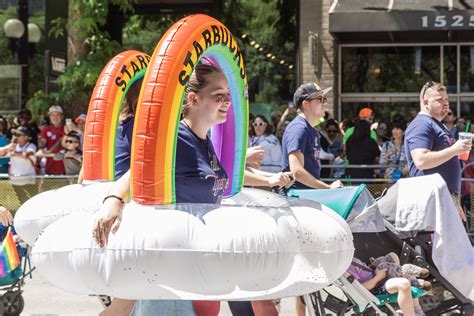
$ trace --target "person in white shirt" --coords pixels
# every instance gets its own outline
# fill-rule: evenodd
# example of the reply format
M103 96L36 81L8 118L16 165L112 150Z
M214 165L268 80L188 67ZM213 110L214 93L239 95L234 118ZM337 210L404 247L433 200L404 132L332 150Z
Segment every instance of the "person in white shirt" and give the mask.
M277 173L282 171L282 151L280 142L272 132L272 127L266 118L262 115L256 115L252 123L251 137L249 139L249 148L259 146L264 149L264 156L259 168L259 170L272 173Z
M10 165L9 169L10 181L19 199L20 203L22 203L37 193L36 178L35 180L36 172L36 160L35 153L37 149L35 145L30 142L30 132L28 128L24 127L20 127L16 129L14 142L17 144L11 144L7 146L6 156L10 157Z

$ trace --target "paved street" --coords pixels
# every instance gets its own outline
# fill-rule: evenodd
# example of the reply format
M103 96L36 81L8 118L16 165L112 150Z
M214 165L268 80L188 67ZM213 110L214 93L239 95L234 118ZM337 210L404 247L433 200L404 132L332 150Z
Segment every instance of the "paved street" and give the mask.
M46 281L37 272L33 272L33 279L27 279L25 284L23 296L25 301L25 307L22 315L42 316L65 315L71 316L74 315L80 316L93 315L97 315L102 309L101 305L96 297L92 297L85 295L78 295L67 292L57 288L51 285ZM281 316L294 316L294 299L283 299L281 306ZM232 316L225 302L221 307L220 315L225 316Z

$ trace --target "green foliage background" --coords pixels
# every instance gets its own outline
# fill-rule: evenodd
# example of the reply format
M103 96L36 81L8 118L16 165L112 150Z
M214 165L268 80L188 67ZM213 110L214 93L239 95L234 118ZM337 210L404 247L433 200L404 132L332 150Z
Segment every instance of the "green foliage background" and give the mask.
M183 16L175 15L141 16L134 14L132 0L70 0L70 11L80 12L81 18L68 21L57 19L52 23L53 27L49 36L66 35L68 24L79 32L78 37L83 37L86 53L73 62L69 61L66 72L58 78L59 92L46 95L40 86L30 89L31 98L27 105L38 115L54 102L64 105L70 112L75 114L86 111L89 99L102 68L116 54L127 49L135 49L151 54L158 41L167 29ZM295 82L295 72L282 65L277 62L282 58L294 65L296 53L296 4L290 0L222 0L222 16L215 16L225 24L239 40L243 50L249 82L250 101L278 104L286 99L290 99ZM105 30L109 5L116 5L128 18L123 30L123 44L113 41ZM44 84L43 75L43 56L38 55L39 64L32 63L30 72L33 77L30 82ZM14 61L9 51L2 48L8 45L4 37L0 37L0 57L4 63L13 63ZM240 38L242 34L247 34L265 48L265 52L259 52L246 41ZM0 12L0 24L10 16L15 17L15 8ZM268 51L277 56L276 60L271 60L265 56ZM44 30L44 14L42 14L43 21L37 24Z

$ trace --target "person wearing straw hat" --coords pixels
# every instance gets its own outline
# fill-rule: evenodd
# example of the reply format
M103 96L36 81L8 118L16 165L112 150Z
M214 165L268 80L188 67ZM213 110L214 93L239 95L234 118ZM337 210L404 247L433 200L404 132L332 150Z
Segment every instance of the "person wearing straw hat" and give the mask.
M442 121L447 115L449 111L449 101L446 87L439 83L430 81L423 86L420 93L420 112L410 124L406 130L404 143L409 169L410 176L414 177L439 173L446 183L456 205L460 216L465 221L466 219L465 214L460 206L458 197L460 192L461 178L460 164L458 155L471 150L472 144L471 139L459 140L456 141Z
M44 128L41 132L39 142L39 147L47 153L57 153L63 149L61 142L62 138L65 134L63 122L64 113L62 108L58 105L54 105L49 108L48 113L51 125ZM46 158L45 173L48 174L55 174L59 175L65 173L64 164L60 161L55 160L50 157ZM41 157L41 154L37 155Z

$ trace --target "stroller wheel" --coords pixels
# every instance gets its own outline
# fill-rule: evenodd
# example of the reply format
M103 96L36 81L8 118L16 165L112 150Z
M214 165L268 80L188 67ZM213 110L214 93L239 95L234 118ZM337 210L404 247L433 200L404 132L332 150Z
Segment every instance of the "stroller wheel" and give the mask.
M474 316L474 304L464 304L463 307L463 315L470 316Z
M6 292L1 298L3 305L4 311L4 315L7 316L14 316L19 315L22 311L24 307L24 300L22 296L20 291L9 291L11 292Z

